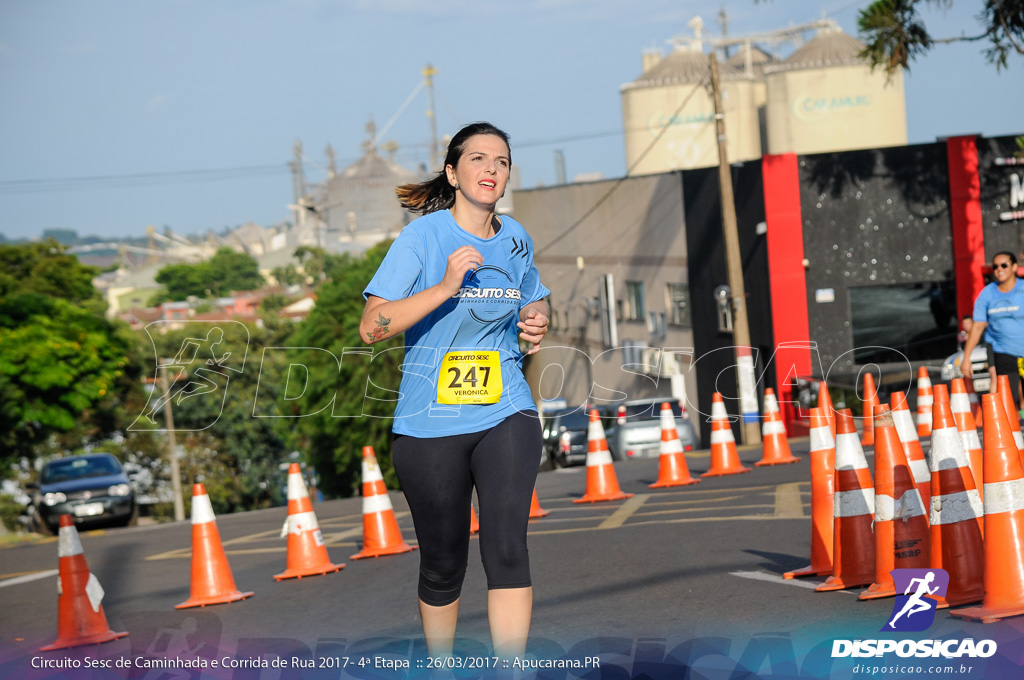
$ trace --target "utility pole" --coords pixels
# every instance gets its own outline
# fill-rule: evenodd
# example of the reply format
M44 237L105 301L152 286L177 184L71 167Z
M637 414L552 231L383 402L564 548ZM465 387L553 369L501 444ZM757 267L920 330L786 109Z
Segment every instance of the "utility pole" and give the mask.
M432 164L436 163L439 168L443 163L443 159L439 157L436 117L435 98L433 83L433 76L439 72L432 65L428 63L422 73L425 79L425 85L428 91L429 99L429 107L427 111L427 116L430 120L431 132L430 163ZM433 170L433 168L428 168L428 170Z
M719 155L719 178L721 211L734 325L734 340L742 422L741 432L743 444L753 444L760 440L757 397L755 391L754 369L745 299L745 294L731 174L727 153L724 117L716 54L712 49L710 56L710 67Z
M160 365L161 385L163 392L168 397L164 406L165 420L168 437L168 455L171 467L172 489L174 500L174 514L176 522L185 520L179 464L176 447L176 442L172 409L172 401L167 377L166 366Z

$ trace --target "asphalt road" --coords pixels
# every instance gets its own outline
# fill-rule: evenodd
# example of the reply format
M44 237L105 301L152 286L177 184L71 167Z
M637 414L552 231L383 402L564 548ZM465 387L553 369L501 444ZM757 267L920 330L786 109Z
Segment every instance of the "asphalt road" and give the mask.
M895 601L859 602L855 590L818 594L810 587L824 579L782 581L782 572L809 564L810 490L806 440L792 442L800 463L755 469L748 474L703 479L698 485L661 490L647 488L657 477L657 459L625 461L614 464L621 488L636 495L627 501L575 505L585 488L585 467L540 473L536 486L541 504L550 514L531 523L530 546L535 597L530 653L539 660L599 656L599 670L545 670L539 677L682 677L684 665L691 666L689 677L860 677L852 659L831 660L832 640L878 638ZM407 660L421 656L422 644L416 605L417 552L355 562L349 558L361 548L361 498L320 502L315 508L332 560L348 564L339 573L279 582L271 578L286 566L285 540L278 537L287 510L280 508L218 517L218 527L239 589L256 593L245 601L177 612L173 606L189 597L191 531L188 523L85 532L81 539L90 568L105 589L103 604L111 628L131 635L104 645L42 655L37 650L57 637L57 544L52 538L0 550L0 678L140 678L166 680L173 677L292 678L407 678L411 671L353 665L360 659ZM1024 617L987 625L967 623L939 611L930 630L910 637L994 639L1000 649L983 674L968 672L957 677L1003 677L993 664L1019 664L1024 656ZM489 655L485 584L474 538L461 605L458 650L463 659ZM285 668L200 670L138 668L134 659L190 655L213 659L288 658ZM128 659L129 668L104 670L32 669L40 660ZM390 493L407 543L416 544L411 522L401 493ZM314 663L349 657L346 669L304 669L292 657ZM688 457L694 475L708 469L706 450ZM750 467L762 456L759 448L740 449L741 460ZM479 677L470 670L458 670L456 677Z

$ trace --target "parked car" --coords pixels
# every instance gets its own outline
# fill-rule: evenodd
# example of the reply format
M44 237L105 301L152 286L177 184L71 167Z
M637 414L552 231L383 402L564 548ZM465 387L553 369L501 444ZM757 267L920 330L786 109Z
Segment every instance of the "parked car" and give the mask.
M51 460L44 465L38 482L25 485L32 494L30 513L30 524L35 531L48 535L57 532L60 515L71 514L77 526L103 523L127 526L136 522L138 516L133 487L119 461L110 453L95 453Z
M584 407L557 409L545 413L542 433L544 445L544 456L555 468L585 464L588 447L589 416Z
M972 366L970 371L973 381L975 393L987 393L991 388L991 378L988 367L992 365L987 345L981 344L973 349L971 359ZM961 364L963 356L962 350L944 359L940 375L942 380L946 382L959 377L965 377L965 373L962 369Z
M656 457L660 455L661 441L660 415L663 403L669 403L675 415L676 430L684 451L691 451L699 448L699 438L689 419L686 407L674 398L657 397L626 401L607 408L604 415L606 435L613 458L617 460Z

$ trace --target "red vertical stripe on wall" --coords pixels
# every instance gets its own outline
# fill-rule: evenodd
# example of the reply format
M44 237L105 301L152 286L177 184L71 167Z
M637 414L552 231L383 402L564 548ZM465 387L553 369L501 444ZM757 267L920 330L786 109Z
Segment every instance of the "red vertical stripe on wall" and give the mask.
M957 293L958 319L973 312L974 300L984 285L982 271L985 265L984 234L980 197L980 183L978 154L975 136L949 137L946 142L950 188L950 207Z
M811 355L809 349L809 329L805 270L803 264L804 254L797 155L791 154L763 156L764 199L767 228L767 244L773 329L776 347L773 361L780 393L778 397L784 420L789 431L796 412L791 404L794 399L790 383L793 375L804 376L811 374Z

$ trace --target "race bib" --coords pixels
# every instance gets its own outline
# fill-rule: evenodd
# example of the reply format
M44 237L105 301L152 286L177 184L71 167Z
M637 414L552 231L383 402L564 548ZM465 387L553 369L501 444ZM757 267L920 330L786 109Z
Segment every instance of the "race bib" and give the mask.
M499 402L502 391L502 380L499 353L495 351L448 352L442 361L439 374L437 402L441 404L492 404Z

